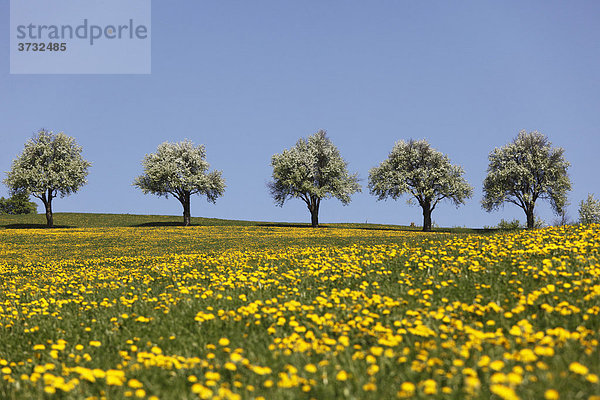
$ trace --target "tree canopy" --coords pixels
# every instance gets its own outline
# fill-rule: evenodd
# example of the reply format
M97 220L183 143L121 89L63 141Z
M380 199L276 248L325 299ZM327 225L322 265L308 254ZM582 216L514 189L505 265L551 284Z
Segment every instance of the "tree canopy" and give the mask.
M578 213L579 211L579 221L581 224L585 224L600 223L600 200L595 199L594 194L588 194L587 200L583 201L583 199L580 203Z
M271 164L273 168L272 181L268 184L272 196L278 206L282 206L289 198L298 198L305 202L311 214L311 226L318 227L318 216L321 199L336 198L346 205L351 201L351 194L361 191L357 174L349 174L346 161L342 158L337 148L329 139L324 130L320 130L309 137L299 139L294 147L272 156Z
M81 156L82 148L76 144L75 139L62 133L54 134L53 132L42 129L32 138L26 142L23 152L13 161L12 166L4 182L12 190L13 194L21 192L30 194L43 202L46 210L47 226L53 227L52 200L59 195L63 197L76 192L87 182L88 168L92 165Z
M12 215L27 214L37 214L37 204L30 201L28 193L22 192L17 192L8 198L0 197L0 214L8 214Z
M486 177L483 183L484 196L482 202L482 207L488 212L499 208L506 203L512 203L523 209L526 215L528 229L532 229L535 223L534 212L535 204L538 199L548 200L556 213L560 215L567 202L567 192L571 189L571 185L567 170L570 164L564 157L564 149L559 147L553 148L551 143L545 135L536 131L532 132L521 131L513 141L503 147L494 149L489 155L489 164Z
M179 200L183 207L184 225L189 225L191 220L190 196L194 194L206 195L208 201L215 204L217 198L224 194L225 184L221 171L207 172L210 166L206 159L206 153L204 145L195 146L190 140L175 143L166 142L159 145L155 153L147 154L142 161L144 174L135 179L133 185L139 187L143 192L167 197L171 195Z
M430 231L432 223L431 214L439 202L446 199L458 206L464 203L466 199L472 196L473 189L462 176L464 172L460 166L452 165L448 157L430 146L426 140L410 140L397 142L387 158L377 167L372 168L369 173L369 186L370 192L381 200L389 197L395 200L405 194L411 195L409 202L417 201L423 211L423 231Z

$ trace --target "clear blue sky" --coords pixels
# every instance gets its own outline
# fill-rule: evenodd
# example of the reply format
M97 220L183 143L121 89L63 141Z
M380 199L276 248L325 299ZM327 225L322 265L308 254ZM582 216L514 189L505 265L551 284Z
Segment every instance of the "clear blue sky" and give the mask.
M450 2L384 1L154 1L152 5L152 75L9 75L9 1L0 1L0 51L4 54L0 76L0 171L5 172L32 133L43 127L75 137L84 150L85 157L92 162L87 184L79 193L54 202L55 211L160 214L182 215L178 201L143 194L130 183L141 171L140 159L162 142L186 139L205 144L211 167L222 170L228 185L225 196L214 205L197 196L192 203L193 216L276 221L310 221L303 202L293 199L282 208L274 206L267 189L271 155L294 145L297 139L325 128L353 170L362 178L363 189L347 207L332 199L321 204L321 222L422 223L421 210L403 200L379 202L366 190L368 170L384 159L398 139L425 138L466 170L466 178L475 188L474 197L462 208L445 205L434 211L433 220L440 226L492 226L502 218L525 218L521 209L509 204L500 212L487 213L479 207L489 151L510 141L521 129L540 131L566 150L573 186L570 215L577 217L577 205L590 191L600 195L597 158L600 142L600 3L595 1L472 1ZM539 215L547 221L554 219L548 206L539 205ZM0 195L9 194L2 185Z

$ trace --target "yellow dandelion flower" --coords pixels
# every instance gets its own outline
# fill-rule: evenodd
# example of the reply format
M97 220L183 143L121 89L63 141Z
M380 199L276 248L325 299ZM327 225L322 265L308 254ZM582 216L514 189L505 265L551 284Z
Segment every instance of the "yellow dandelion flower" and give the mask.
M552 389L547 389L544 394L544 398L547 400L558 400L559 398L559 394L556 390Z
M310 373L315 373L317 371L317 367L313 364L307 364L306 366L305 364L304 370Z
M336 379L339 381L345 381L348 379L348 375L346 371L342 370L336 374Z
M577 362L574 362L569 365L569 370L575 373L580 375L584 375L588 374L589 370L587 367Z

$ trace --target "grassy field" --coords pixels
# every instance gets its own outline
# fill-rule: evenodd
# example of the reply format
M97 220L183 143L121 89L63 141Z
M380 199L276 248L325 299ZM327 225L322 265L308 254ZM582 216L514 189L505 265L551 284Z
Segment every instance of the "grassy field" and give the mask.
M65 229L27 229L40 222L32 218L0 218L0 223L0 267L0 399L64 398L231 399L431 398L448 399L600 399L600 332L600 226L552 228L507 234L423 233L395 226L341 225L319 229L250 222L194 219L194 227L172 226L180 217L161 217L60 214L54 220Z
M54 213L54 220L56 228L125 227L149 227L182 226L182 216L141 215L129 214L105 214L83 213ZM310 223L286 223L234 220L210 218L191 217L192 226L254 226L275 227L279 226L288 227L310 227ZM38 228L42 229L46 227L45 214L9 215L0 215L0 229L27 229ZM335 227L339 228L384 229L412 231L421 231L421 226L412 226L389 225L362 223L334 223L330 224L321 224L321 228ZM456 228L435 228L435 232L470 233L485 233L491 231L483 229Z
M54 213L54 220L56 227L69 228L100 227L147 227L170 226L178 226L182 224L182 216L176 216L146 215L124 214L106 214L84 213ZM9 229L32 228L45 228L46 224L46 219L45 214L27 214L23 215L0 215L0 229L4 228ZM261 222L204 218L199 218L195 217L191 219L193 225L212 226L226 226L230 225L241 226L251 226L261 224Z

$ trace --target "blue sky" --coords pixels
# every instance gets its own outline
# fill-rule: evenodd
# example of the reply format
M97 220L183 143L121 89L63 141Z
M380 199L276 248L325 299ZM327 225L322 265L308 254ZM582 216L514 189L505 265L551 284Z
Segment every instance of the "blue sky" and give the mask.
M293 199L282 208L275 206L265 186L271 175L270 156L294 145L297 139L325 128L353 171L362 177L363 192L354 196L349 207L331 199L322 203L320 222L422 223L421 210L403 200L378 202L366 189L368 170L384 159L398 139L424 138L466 170L466 179L476 188L473 198L459 210L448 204L435 209L433 219L439 226L493 226L502 218L524 218L524 213L513 204L491 214L481 209L480 202L489 151L512 140L521 129L540 131L566 150L572 184L570 216L577 217L577 204L590 192L600 195L597 160L600 143L600 2L506 1L420 2L410 1L154 1L152 5L152 73L148 75L9 75L9 1L0 2L0 51L4 54L0 78L0 171L4 172L32 134L42 127L73 136L84 149L84 156L93 163L86 185L79 193L54 202L55 211L182 215L178 201L143 194L130 184L141 171L140 159L162 142L186 139L205 144L211 167L222 170L228 185L225 196L214 205L197 196L192 203L192 216L273 221L310 221L303 202ZM538 204L538 212L548 223L555 219L548 206ZM8 195L7 187L1 186L0 195Z

